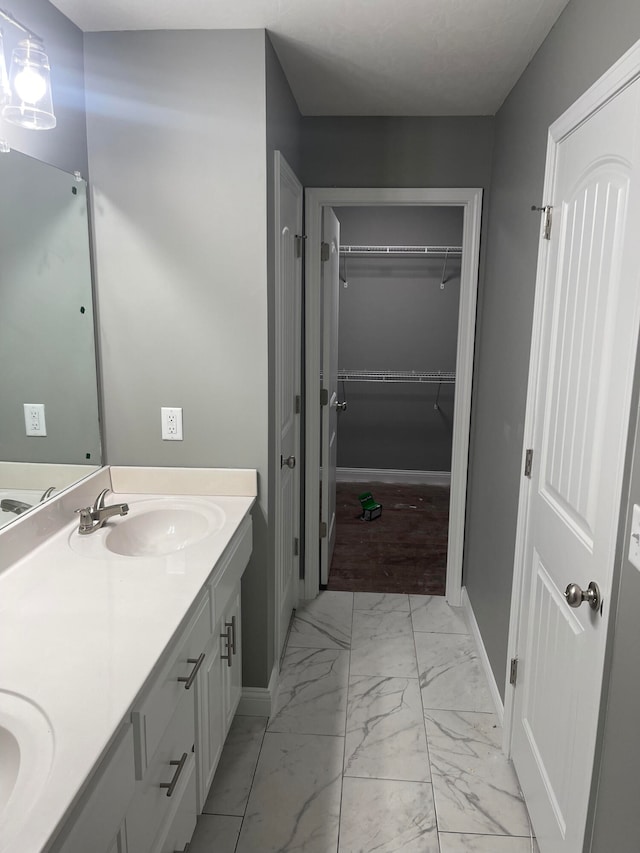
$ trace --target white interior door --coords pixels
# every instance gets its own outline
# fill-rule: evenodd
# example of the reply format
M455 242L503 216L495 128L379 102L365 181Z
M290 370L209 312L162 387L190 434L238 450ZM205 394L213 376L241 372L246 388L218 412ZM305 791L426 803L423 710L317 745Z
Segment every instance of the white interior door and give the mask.
M302 235L302 187L282 156L276 151L275 156L276 207L275 216L275 274L276 306L275 317L277 442L276 475L276 659L280 656L286 637L291 614L297 603L299 568L300 488L300 429L301 359L301 281L302 267L301 252L296 250L296 235Z
M339 269L340 224L333 210L326 206L323 211L322 241L323 245L322 266L323 327L322 344L322 387L328 404L322 406L321 479L321 525L320 584L327 584L336 536L336 477L337 455L337 402L338 330Z
M599 108L575 117L559 138L552 130L546 183L553 207L553 221L545 274L539 274L539 324L535 339L529 405L533 405L533 467L524 522L524 559L518 639L518 678L515 690L512 756L529 807L542 853L582 853L594 758L617 531L639 323L640 215L640 82L636 82ZM565 588L575 582L585 591L590 581L598 584L604 603L593 610L586 601L574 610L565 598Z

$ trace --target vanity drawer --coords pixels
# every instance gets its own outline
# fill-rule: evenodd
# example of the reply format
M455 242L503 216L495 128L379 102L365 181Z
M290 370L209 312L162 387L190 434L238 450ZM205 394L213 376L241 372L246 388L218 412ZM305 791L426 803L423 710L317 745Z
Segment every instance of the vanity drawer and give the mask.
M132 714L132 722L134 727L136 779L142 779L172 717L185 692L191 699L192 712L194 705L195 683L190 683L189 679L199 667L198 663L209 641L212 631L209 594L205 593L199 603L195 614L157 677L153 680L151 688Z
M252 549L252 521L249 515L241 525L229 548L222 557L219 565L210 581L211 589L212 618L213 626L217 625L223 616L231 599L237 592L237 587L251 555Z
M136 794L126 817L126 829L129 850L133 853L145 853L156 849L156 840L167 834L179 810L196 811L195 776L195 756L193 750L195 737L193 698L186 693L181 699L174 715L155 754L151 757L149 766L142 781L138 782Z

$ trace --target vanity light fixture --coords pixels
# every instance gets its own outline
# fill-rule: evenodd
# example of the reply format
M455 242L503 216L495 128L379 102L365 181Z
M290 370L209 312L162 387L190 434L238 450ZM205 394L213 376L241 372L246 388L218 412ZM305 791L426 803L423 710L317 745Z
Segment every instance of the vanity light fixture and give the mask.
M53 109L49 60L45 50L43 40L30 30L7 11L0 9L0 18L21 30L25 37L20 40L13 51L8 76L8 84L5 88L7 75L3 49L0 56L0 97L2 105L2 117L7 121L24 128L35 130L53 129L56 125L56 119Z

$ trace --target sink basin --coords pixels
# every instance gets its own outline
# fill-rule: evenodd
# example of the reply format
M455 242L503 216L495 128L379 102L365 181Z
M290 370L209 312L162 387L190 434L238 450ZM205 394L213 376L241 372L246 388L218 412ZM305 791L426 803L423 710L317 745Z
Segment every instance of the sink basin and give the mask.
M162 509L158 508L127 517L117 523L105 536L105 545L108 550L124 556L162 556L182 550L200 540L221 527L224 520L223 514L216 527L210 517L199 511L191 509L168 508Z
M26 698L17 694L0 690L0 754L2 758L0 765L0 850L16 849L10 847L9 842L19 832L32 808L37 806L37 800L45 785L52 765L55 745L51 724L43 712Z
M68 540L73 550L88 556L105 557L105 550L113 554L126 557L160 557L170 555L188 548L205 538L216 533L224 524L226 516L220 507L212 503L186 501L178 498L165 500L129 501L130 510L127 516L111 519L100 529L93 533L81 536L75 529Z

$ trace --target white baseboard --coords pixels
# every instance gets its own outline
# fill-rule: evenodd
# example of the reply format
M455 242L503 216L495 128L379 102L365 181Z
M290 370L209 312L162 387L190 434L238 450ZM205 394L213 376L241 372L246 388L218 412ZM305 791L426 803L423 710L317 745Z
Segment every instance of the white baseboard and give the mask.
M381 469L347 468L337 468L336 476L337 482L377 482L411 484L423 484L443 486L450 486L451 480L451 472L441 471L421 471L393 469Z
M276 705L279 677L278 662L276 662L273 667L268 687L264 688L257 688L243 687L242 694L237 711L238 715L270 717L274 711Z
M488 684L491 697L495 706L495 710L501 726L503 724L504 712L504 707L482 638L472 607L466 588L462 586L462 603L471 633L474 639Z

